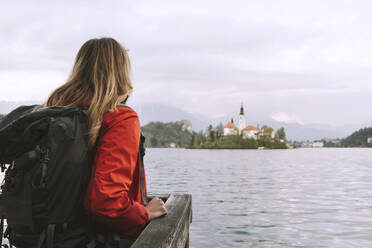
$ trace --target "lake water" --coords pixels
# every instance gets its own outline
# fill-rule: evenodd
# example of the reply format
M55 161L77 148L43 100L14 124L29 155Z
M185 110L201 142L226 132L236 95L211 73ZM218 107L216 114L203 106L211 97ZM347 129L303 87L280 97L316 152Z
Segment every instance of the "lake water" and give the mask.
M193 222L190 229L190 247L223 247L335 247L339 248L346 247L372 247L372 149L305 149L283 150L197 150L175 149L147 149L145 160L149 193L189 192L193 197Z

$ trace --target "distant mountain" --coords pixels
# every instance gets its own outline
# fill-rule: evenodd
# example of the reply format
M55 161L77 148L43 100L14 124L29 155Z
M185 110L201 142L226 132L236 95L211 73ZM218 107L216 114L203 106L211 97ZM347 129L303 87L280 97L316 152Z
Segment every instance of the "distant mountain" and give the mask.
M274 120L261 118L263 116L256 116L248 115L250 119L247 119L247 125L261 126L266 125L271 126L275 129L282 127L284 127L289 140L303 141L310 140L319 140L325 138L343 138L350 134L355 130L368 125L364 124L344 125L336 126L324 124L303 124L279 122ZM138 105L136 109L140 117L142 125L144 125L152 121L170 122L182 119L188 119L192 124L193 130L197 132L201 130L205 131L210 124L217 126L220 122L224 125L234 117L235 124L238 113L234 114L226 115L226 117L210 118L197 114L192 114L174 107L155 103L153 104L145 104L140 107Z
M266 119L261 116L257 115L256 116L250 113L246 113L247 125L261 126L266 125L272 126L275 130L281 127L284 127L289 140L303 141L310 140L319 140L325 138L343 138L355 131L363 127L372 126L372 122L370 123L349 125L341 125L337 126L322 124L302 124L278 122L271 119ZM151 122L174 122L178 120L189 120L192 124L193 130L197 132L201 130L205 131L210 124L217 126L220 122L224 125L231 120L232 116L236 124L238 113L232 113L223 117L215 118L211 118L195 113L190 113L175 107L163 104L156 103L134 104L128 104L138 112L142 127L143 126ZM4 114L21 105L29 105L41 102L12 102L0 101L0 114Z
M177 108L170 106L162 104L154 103L147 103L145 104L134 104L133 107L137 112L140 119L141 125L145 125L151 122L174 122L178 120L189 120L192 124L192 128L194 131L205 130L209 124L208 118L201 119L200 117Z
M344 137L351 132L343 127L338 127L329 125L313 124L303 124L305 125L294 123L288 123L273 121L263 121L262 124L265 124L277 129L284 126L288 140L304 141L309 140L319 140L325 138L340 138Z

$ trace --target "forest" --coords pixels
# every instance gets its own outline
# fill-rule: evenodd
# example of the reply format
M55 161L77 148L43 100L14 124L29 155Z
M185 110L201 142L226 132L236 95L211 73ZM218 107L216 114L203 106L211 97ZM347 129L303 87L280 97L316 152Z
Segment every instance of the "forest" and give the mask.
M352 134L341 141L341 145L344 147L372 147L372 142L368 143L368 138L372 138L372 127L367 127L369 128L363 128L353 133Z
M146 139L145 143L146 147L184 147L190 144L191 139L193 135L193 132L186 129L182 123L174 122L162 123L164 122L151 122L141 128L142 132Z

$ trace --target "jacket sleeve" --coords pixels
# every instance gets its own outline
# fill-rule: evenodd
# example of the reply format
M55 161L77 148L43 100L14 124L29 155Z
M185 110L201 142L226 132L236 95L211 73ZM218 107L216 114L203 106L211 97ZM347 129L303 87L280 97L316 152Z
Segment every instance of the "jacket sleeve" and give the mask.
M129 190L133 180L133 175L136 168L139 152L140 127L138 117L133 110L134 114L125 116L106 127L101 135L96 152L94 160L92 175L85 199L85 207L94 219L119 232L134 237L138 236L148 220L148 213L144 206L140 203L131 199L128 195Z

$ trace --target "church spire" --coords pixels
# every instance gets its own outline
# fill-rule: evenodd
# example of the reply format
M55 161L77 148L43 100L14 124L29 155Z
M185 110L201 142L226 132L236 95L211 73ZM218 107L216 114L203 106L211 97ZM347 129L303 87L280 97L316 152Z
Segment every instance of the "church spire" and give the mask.
M244 129L246 126L246 124L244 112L243 103L241 105L239 119L238 126L239 130L239 134L242 134Z

